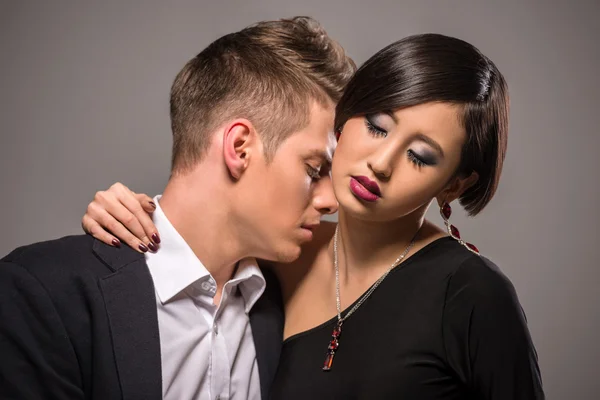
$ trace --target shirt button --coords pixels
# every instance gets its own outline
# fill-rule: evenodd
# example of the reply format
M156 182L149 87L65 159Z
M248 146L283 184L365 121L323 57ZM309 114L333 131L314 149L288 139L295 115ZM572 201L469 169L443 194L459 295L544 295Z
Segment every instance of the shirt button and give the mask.
M214 324L213 325L213 331L215 335L218 335L218 327L216 323Z
M208 291L210 291L212 288L211 284L207 282L202 282L201 286L203 290Z

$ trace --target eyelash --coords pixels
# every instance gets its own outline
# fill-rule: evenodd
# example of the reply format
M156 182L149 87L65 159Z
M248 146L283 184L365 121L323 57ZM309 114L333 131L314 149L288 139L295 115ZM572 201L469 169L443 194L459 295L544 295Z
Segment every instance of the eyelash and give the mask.
M418 167L420 168L421 167L428 166L429 164L420 159L412 150L408 150L407 153L409 160Z
M380 137L387 137L388 133L388 132L376 126L370 121L368 117L365 117L365 123L368 130L372 135Z
M316 181L316 180L320 179L321 175L320 174L320 169L315 168L310 165L307 164L307 174L311 179Z
M381 137L385 138L388 134L388 132L376 126L370 121L368 117L365 117L365 124L369 132L373 135L377 137ZM407 155L410 161L418 167L420 168L425 166L429 166L430 164L424 161L417 156L415 152L409 149L407 152Z

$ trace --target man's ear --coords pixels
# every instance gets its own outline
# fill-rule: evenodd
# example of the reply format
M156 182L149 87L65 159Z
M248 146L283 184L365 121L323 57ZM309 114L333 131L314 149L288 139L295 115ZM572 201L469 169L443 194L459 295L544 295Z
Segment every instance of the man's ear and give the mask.
M458 198L468 189L472 186L478 181L479 177L477 173L473 171L469 176L465 177L458 176L453 178L449 183L436 198L439 208L445 203L450 203Z
M223 139L223 156L225 164L231 176L234 180L238 180L249 165L250 160L257 144L257 134L252 123L246 119L237 119L227 124L224 128Z

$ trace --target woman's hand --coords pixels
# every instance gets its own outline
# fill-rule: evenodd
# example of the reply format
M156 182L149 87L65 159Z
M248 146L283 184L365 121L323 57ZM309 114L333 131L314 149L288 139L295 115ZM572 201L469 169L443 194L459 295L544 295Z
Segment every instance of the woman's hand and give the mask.
M120 247L122 241L132 248L140 252L157 251L160 238L156 228L150 216L157 206L150 197L144 194L137 194L121 183L115 183L106 191L97 191L93 201L88 205L86 213L81 221L83 230L97 239L111 246Z

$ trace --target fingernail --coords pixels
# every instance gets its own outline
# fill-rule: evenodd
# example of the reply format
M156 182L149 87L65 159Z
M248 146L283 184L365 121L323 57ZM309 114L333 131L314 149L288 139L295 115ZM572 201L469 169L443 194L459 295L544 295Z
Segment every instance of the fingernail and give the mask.
M140 250L140 251L144 252L144 253L148 251L148 248L142 243L140 243L138 247Z
M155 234L151 234L153 235L151 236L153 241L157 244L159 244L161 241L159 235L157 233L153 233Z
M155 252L159 249L158 248L153 242L149 242L148 247L154 252Z
M119 240L115 238L114 239L113 237L112 242L111 242L114 247L120 248L121 244Z
M152 201L149 202L149 203L152 207L156 209L156 204Z

